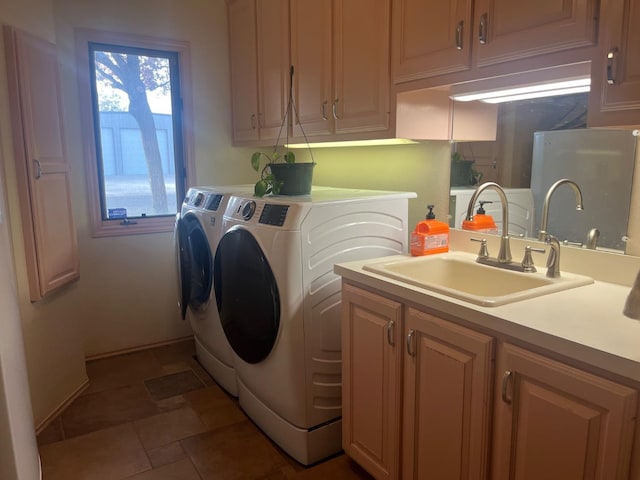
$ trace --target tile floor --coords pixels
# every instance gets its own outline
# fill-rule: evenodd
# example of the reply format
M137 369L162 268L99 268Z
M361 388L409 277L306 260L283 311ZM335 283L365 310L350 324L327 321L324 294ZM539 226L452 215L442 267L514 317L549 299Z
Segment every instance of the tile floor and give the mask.
M106 479L157 480L164 479L187 480L330 480L372 479L367 473L342 453L314 466L305 468L289 457L256 427L240 409L236 400L221 389L195 360L193 341L186 341L171 345L89 362L86 366L91 386L38 436L44 480Z

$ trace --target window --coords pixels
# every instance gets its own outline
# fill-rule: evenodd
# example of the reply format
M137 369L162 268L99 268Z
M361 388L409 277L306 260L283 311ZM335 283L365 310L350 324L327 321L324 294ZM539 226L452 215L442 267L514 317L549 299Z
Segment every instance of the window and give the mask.
M93 236L103 236L172 231L188 182L190 139L186 138L184 125L191 112L184 99L188 98L188 45L172 41L94 31L78 30L77 35L78 65L82 92L81 96L87 165L88 191Z

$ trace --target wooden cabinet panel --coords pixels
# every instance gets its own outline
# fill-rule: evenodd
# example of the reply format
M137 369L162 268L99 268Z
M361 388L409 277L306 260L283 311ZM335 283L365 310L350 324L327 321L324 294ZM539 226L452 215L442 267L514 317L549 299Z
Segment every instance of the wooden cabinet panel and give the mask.
M306 136L328 135L333 132L334 127L331 109L333 101L332 88L333 69L332 38L332 0L303 1L291 0L291 60L294 67L294 93L297 115L293 123L293 133L295 137L303 137L300 122Z
M569 479L602 478L620 479L628 478L637 399L637 393L633 390L506 343L499 356L499 370L503 375L498 392L502 400L496 400L493 459L493 478L535 479L539 478L564 480Z
M590 126L640 126L640 27L640 0L603 0L601 8L599 50L592 62L592 83L589 101L588 122Z
M342 306L343 310L342 335L343 407L343 447L346 453L361 465L377 479L399 479L401 361L402 345L399 336L402 330L402 304L347 284L343 284Z
M420 78L470 69L471 64L471 48L473 24L472 13L473 0L456 0L445 2L434 0L396 0L393 7L393 49L392 53L393 63L394 81L398 83Z
M282 138L286 138L287 126L281 127L285 117L289 93L290 77L289 62L289 0L260 0L257 5L258 97L259 101L258 124L261 139L276 139L280 133Z
M38 300L54 290L79 278L79 264L70 185L70 166L66 153L61 104L59 71L55 46L36 37L9 27L4 27L4 37L6 50L14 144L24 241L31 300Z
M335 134L359 132L387 131L390 123L390 0L334 0L334 56L335 60L333 109L335 113Z
M493 344L493 338L410 308L405 325L409 354L405 355L404 368L403 433L403 479L435 478L440 479L485 479L488 474L488 452L491 405Z
M294 120L293 135L298 139L303 139L303 128L305 136L324 140L341 140L346 135L364 135L358 138L381 137L390 132L390 44L390 0L319 0L314 2L291 0L291 52L294 69L295 98L298 114Z
M257 49L256 0L237 0L228 4L228 13L230 48L230 63L232 103L232 130L234 142L258 140L257 118L258 114L258 94Z
M482 68L517 60L524 60L596 44L597 34L598 0L544 0L533 2L506 0L457 0L450 2L411 0L394 0L394 14L392 38L393 50L393 77L395 84L438 76L444 76L442 82L437 82L434 86L460 82L460 74L447 81L448 75L469 70L464 76L465 81L508 73L504 67L487 71ZM535 68L554 66L558 60L553 60L547 65L538 60ZM525 63L520 62L517 68L521 71L530 70ZM566 57L563 63L570 63L570 57Z
M241 143L276 140L285 115L288 97L289 77L289 35L288 0L233 0L228 6L232 108L233 142ZM286 136L286 125L282 132Z
M476 26L478 34L477 51L477 66L483 66L595 44L597 31L597 10L598 2L594 0L542 0L534 2L515 2L511 0L476 0L475 6Z

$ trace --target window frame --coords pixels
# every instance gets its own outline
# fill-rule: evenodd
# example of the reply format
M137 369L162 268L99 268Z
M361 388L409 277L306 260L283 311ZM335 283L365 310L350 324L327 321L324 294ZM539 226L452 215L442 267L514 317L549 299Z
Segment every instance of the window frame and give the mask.
M193 114L190 69L190 58L189 43L170 39L86 29L75 29L76 51L76 63L78 72L79 96L82 124L82 138L85 155L85 173L87 181L87 191L91 233L92 237L103 237L172 232L175 224L174 215L137 217L132 222L124 222L120 219L103 219L102 210L102 189L100 175L100 159L97 149L97 137L94 119L94 103L92 93L92 72L90 71L89 44L99 44L123 48L136 48L177 53L181 99L177 102L182 106L181 111L172 112L172 115L180 115L182 142L183 171L180 175L185 193L193 181L194 164L193 157ZM177 208L179 213L181 200L179 197ZM176 171L176 183L180 180Z

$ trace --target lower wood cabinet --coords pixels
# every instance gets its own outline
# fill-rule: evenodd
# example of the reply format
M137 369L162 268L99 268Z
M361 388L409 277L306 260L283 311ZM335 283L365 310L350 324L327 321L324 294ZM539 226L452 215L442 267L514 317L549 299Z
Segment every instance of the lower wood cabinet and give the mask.
M405 319L407 349L404 359L402 470L402 479L487 479L488 467L488 447L491 410L491 399L493 347L493 338L420 311L410 308Z
M509 344L505 344L499 353L499 397L496 401L493 453L493 478L568 480L573 479L628 479L636 411L637 391Z
M343 286L343 445L345 452L377 479L495 479L569 480L576 479L636 479L638 466L630 473L634 442L640 442L637 430L638 392L634 389L514 345L507 339L474 330L406 305L401 299L389 298L344 281Z
M343 447L346 453L376 478L388 480L399 478L401 392L402 318L403 304L344 283L342 300L343 316L342 328L343 436Z

